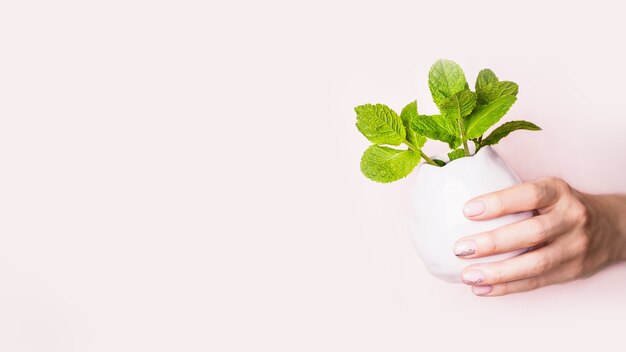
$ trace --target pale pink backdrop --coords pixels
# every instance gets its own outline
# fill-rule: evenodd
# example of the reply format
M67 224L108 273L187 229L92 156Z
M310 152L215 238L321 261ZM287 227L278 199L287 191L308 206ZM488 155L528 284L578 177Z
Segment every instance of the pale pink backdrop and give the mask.
M62 1L0 2L0 351L299 351L551 351L622 351L626 311L626 265L618 265L587 280L520 295L491 299L474 297L465 286L445 284L428 275L413 249L407 232L408 190L414 176L390 185L373 184L361 175L357 164L368 143L355 131L353 106L367 102L384 102L397 110L416 97L422 112L435 112L426 85L428 67L439 57L457 60L472 81L480 68L490 67L502 78L520 83L519 100L507 118L528 118L545 128L541 133L517 132L497 148L525 180L545 175L560 175L582 190L597 192L625 192L626 151L624 102L626 69L624 8L620 3L600 0L584 4L571 1L312 1ZM431 143L426 149L434 154L442 147Z

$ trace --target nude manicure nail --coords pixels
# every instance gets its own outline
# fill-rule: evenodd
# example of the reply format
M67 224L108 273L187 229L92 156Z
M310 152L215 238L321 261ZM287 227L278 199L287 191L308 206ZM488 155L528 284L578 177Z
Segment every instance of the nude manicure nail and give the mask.
M485 285L487 286L473 286L472 289L473 293L477 295L485 295L491 292L493 288L493 287L489 285Z
M484 202L480 201L471 201L467 203L466 203L463 210L465 216L469 217L481 215L486 209Z
M462 273L462 279L464 283L471 285L476 285L482 283L485 279L486 277L483 271L472 269L471 270L467 270Z
M464 240L457 242L454 247L454 252L457 257L463 257L472 255L476 253L477 248L477 244L475 241L471 240Z

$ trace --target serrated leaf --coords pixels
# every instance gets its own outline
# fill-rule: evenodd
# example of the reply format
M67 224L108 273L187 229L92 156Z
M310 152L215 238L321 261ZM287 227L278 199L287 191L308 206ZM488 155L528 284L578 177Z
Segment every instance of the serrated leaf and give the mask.
M497 77L494 72L489 69L484 69L479 72L475 85L476 92L479 96L483 93L487 86L493 83L497 83L499 81Z
M434 115L430 116L424 115L418 115L417 118L412 119L411 123L411 129L428 138L445 142L452 148L456 148L462 143L459 137L460 133L458 125L442 115Z
M507 81L500 81L502 82L498 82L498 86L494 91L494 95L490 95L490 98L496 99L505 96L517 96L517 95L519 91L519 87L515 82Z
M468 115L472 112L476 105L476 94L468 90L464 90L460 92L455 94L449 98L444 102L440 108L441 112L445 117L450 119L456 124L458 124L458 120L460 117L464 117Z
M454 62L449 60L441 59L434 63L429 72L429 79L428 84L435 104L439 107L445 102L445 100L457 93L467 89L468 85L462 68Z
M477 107L466 119L466 139L472 139L477 138L483 135L487 130L501 119L505 115L516 100L516 96L506 96L499 98L487 105Z
M356 125L358 129L367 139L376 144L380 144L399 145L405 141L406 133L404 126L400 117L391 109L385 105L381 104L371 105L373 104L365 104L354 108L357 115L357 121Z
M405 177L417 166L420 160L420 155L412 150L399 150L385 146L371 145L364 153L361 160L361 172L368 178L377 182L386 183L395 181Z
M517 120L515 121L511 121L503 124L497 128L487 137L482 141L481 146L492 145L497 144L500 140L508 135L512 132L518 130L525 130L538 131L542 129L540 127L530 122L521 120Z
M421 135L411 127L411 120L415 119L418 115L417 102L413 101L403 108L401 114L401 118L403 122L404 127L406 131L406 139L409 143L418 148L423 147L426 141L426 137Z
M449 160L452 161L461 158L465 156L465 152L464 149L457 149L448 153Z
M513 82L507 81L502 81L487 85L481 92L478 97L479 104L483 105L488 104L496 100L501 97L508 96L517 96L519 88L517 84Z

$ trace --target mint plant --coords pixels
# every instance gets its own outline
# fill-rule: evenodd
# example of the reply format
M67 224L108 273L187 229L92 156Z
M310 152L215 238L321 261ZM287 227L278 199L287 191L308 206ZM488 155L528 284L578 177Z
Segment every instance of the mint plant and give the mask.
M410 174L422 159L429 164L440 167L446 166L446 162L428 157L422 149L428 139L441 141L447 144L451 150L448 154L449 162L461 158L471 156L468 141L474 143L476 152L485 146L495 144L512 132L518 130L529 130L536 131L541 129L533 123L519 120L505 123L495 129L485 138L484 134L506 114L515 102L518 91L518 84L508 81L502 81L489 69L484 69L479 72L475 85L475 91L471 91L462 68L452 61L440 59L430 68L428 83L433 100L440 111L437 115L419 115L417 107L417 101L413 101L404 107L399 115L385 104L367 104L355 107L357 118L356 127L373 144L365 151L361 160L361 172L371 180L384 183L396 181ZM408 149L397 149L389 146L405 145Z

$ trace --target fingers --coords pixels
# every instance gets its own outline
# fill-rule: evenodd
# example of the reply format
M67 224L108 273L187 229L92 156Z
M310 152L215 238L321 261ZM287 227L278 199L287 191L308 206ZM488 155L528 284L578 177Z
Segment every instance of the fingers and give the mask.
M567 261L575 257L579 252L577 244L573 241L569 241L569 236L563 236L556 239L548 245L541 248L512 258L497 262L477 264L467 266L463 271L461 276L464 283L472 285L495 285L537 276L541 275L549 271Z
M559 283L570 281L580 276L583 270L582 263L578 260L571 260L544 274L538 276L509 282L500 284L483 286L476 286L472 287L473 293L480 296L486 296L491 297L523 292L532 290L549 285Z
M563 187L564 182L555 178L543 178L536 181L519 184L503 190L487 194L470 200L464 207L464 213L467 218L471 220L484 220L499 217L504 215L543 208L555 204Z
M463 258L477 258L533 247L533 251L503 261L470 265L462 271L462 280L471 286L474 294L484 296L497 296L530 290L551 284L571 280L582 275L584 254L588 245L588 236L581 230L586 222L586 208L566 182L556 178L543 178L536 181L521 184L496 192L477 197L465 204L464 213L469 220L487 220L514 213L536 210L537 216L493 230L463 238L456 243L454 250L456 255Z
M455 244L454 251L456 256L464 259L477 258L511 251L536 246L547 241L551 240L557 236L565 233L573 227L569 223L556 218L556 216L548 214L540 215L518 222L503 226L494 230L462 238Z

